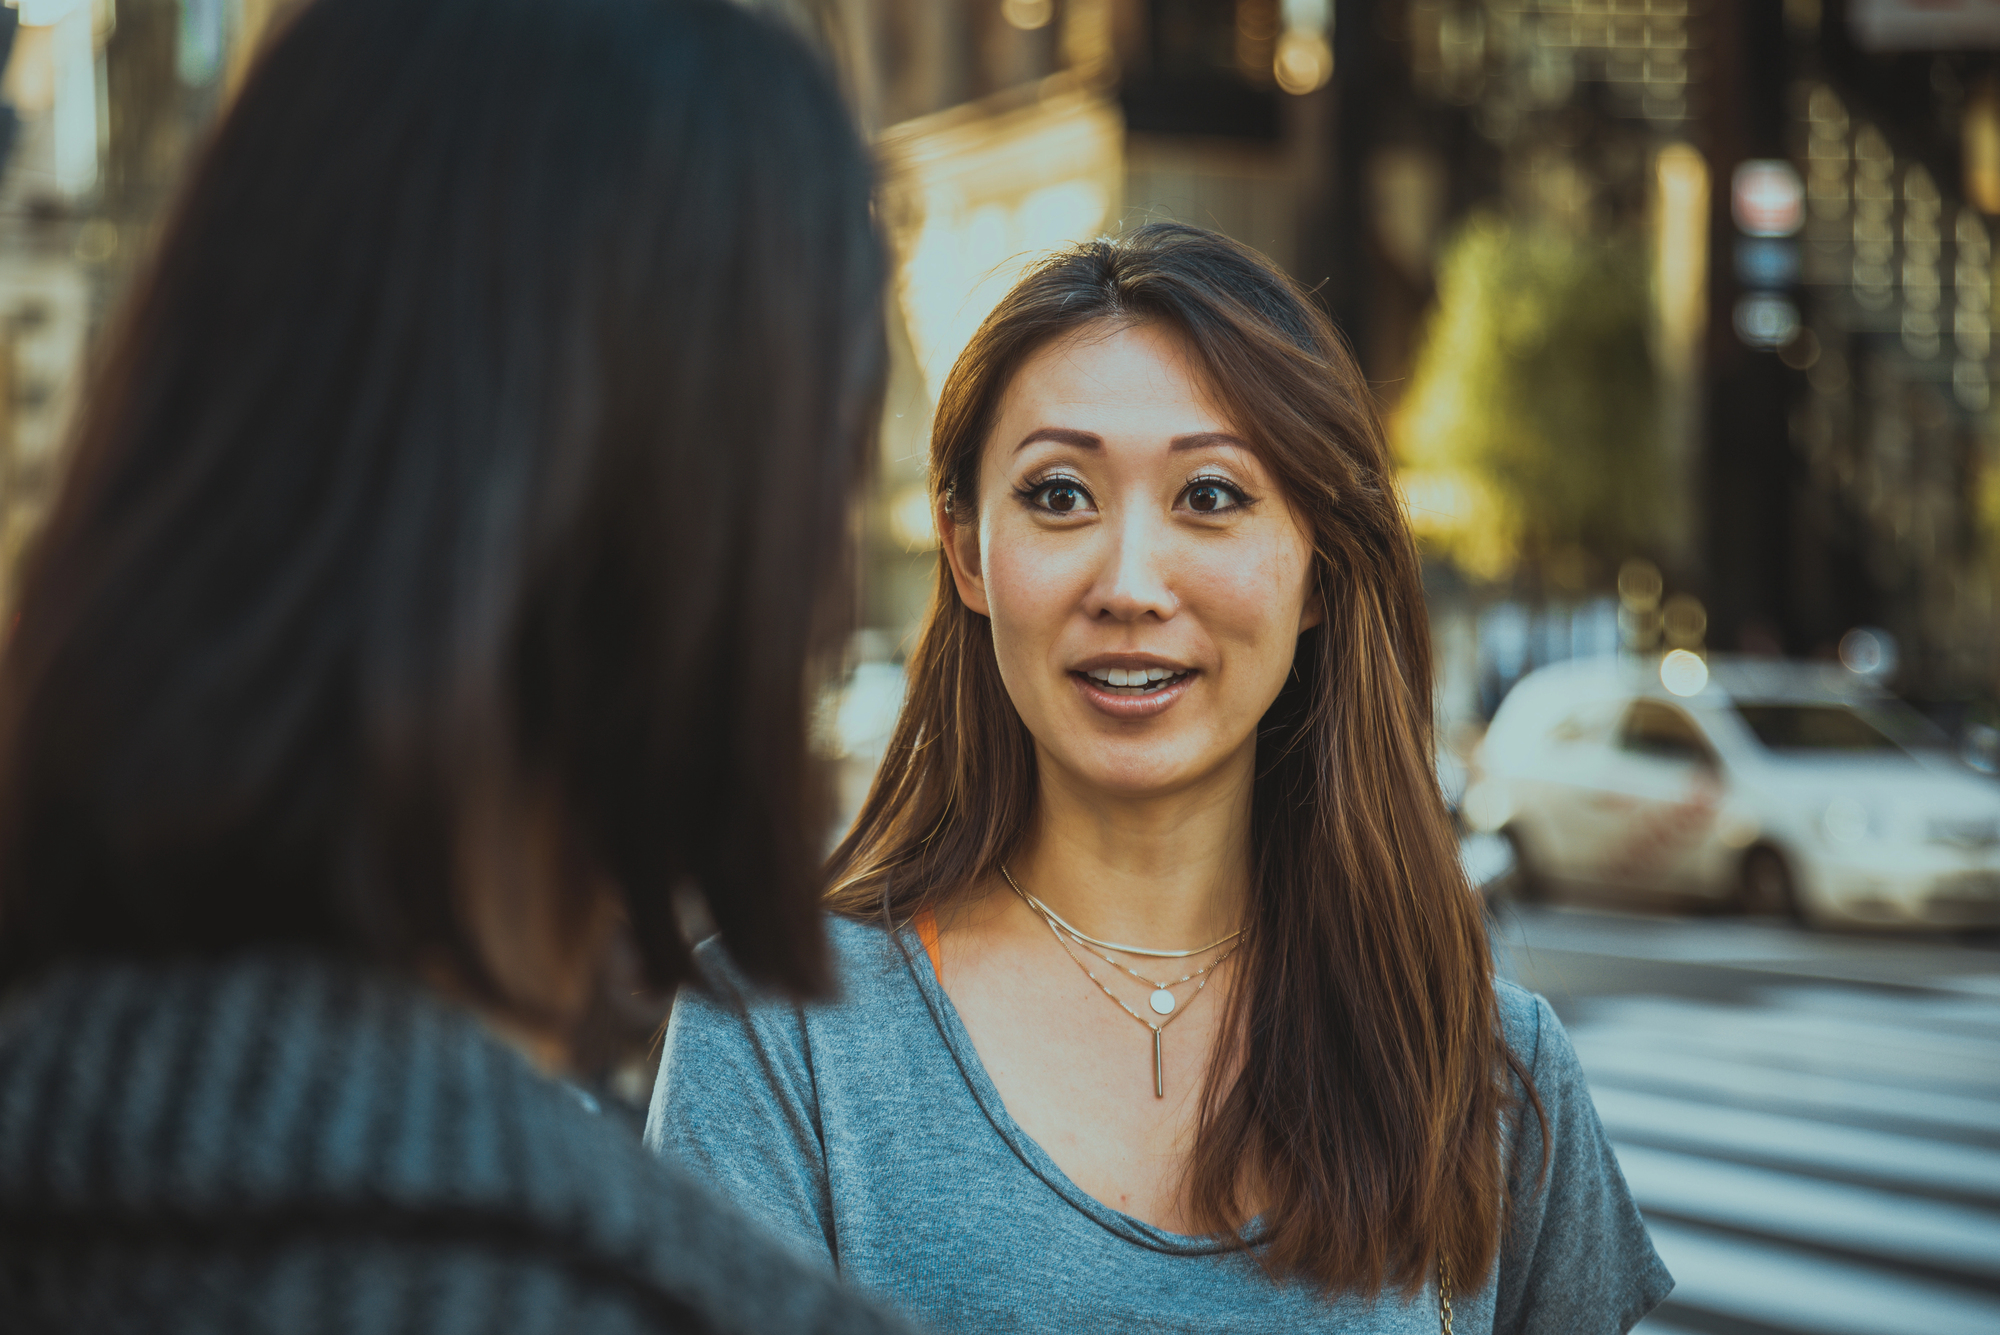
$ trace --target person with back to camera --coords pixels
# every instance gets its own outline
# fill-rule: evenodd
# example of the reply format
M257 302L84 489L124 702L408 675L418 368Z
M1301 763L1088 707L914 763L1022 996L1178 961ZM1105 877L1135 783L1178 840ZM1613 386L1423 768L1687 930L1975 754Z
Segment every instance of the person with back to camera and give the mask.
M1433 771L1430 654L1418 566L1364 381L1331 326L1298 287L1249 250L1202 230L1158 223L1057 255L1029 273L988 317L955 367L938 403L929 462L943 549L932 607L908 659L909 697L873 789L831 864L840 1001L804 1007L757 994L708 946L717 992L676 1002L648 1125L648 1142L746 1203L823 1263L938 1330L1501 1332L1577 1335L1628 1330L1671 1286L1624 1186L1565 1033L1544 1001L1493 978L1480 905L1466 884Z
M274 39L203 155L86 396L73 469L27 570L0 675L0 1323L6 1332L886 1332L906 1329L667 1165L529 1060L559 1070L612 954L635 948L652 985L670 988L689 968L674 898L697 887L744 975L805 994L829 981L820 900L823 821L805 747L806 667L836 636L849 509L873 440L884 360L870 167L827 74L794 37L719 0L313 0Z

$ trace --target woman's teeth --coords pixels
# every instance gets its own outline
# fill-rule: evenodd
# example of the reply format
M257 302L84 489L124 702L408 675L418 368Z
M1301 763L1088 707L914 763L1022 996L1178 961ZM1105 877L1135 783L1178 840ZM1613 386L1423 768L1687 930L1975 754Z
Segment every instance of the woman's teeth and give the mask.
M1086 675L1100 684L1115 687L1154 689L1163 683L1185 675L1185 671L1154 667L1129 669L1115 668L1090 669Z

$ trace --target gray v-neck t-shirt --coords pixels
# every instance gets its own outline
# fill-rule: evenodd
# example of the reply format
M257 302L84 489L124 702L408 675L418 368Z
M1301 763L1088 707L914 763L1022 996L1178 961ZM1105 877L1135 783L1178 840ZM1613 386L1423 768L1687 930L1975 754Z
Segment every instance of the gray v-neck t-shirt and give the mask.
M645 1140L847 1280L937 1331L1319 1332L1433 1335L1440 1329L1436 1293L1325 1296L1303 1284L1273 1282L1243 1250L1156 1228L1104 1205L1077 1187L1009 1115L915 935L837 919L830 926L840 999L802 1007L749 993L713 939L697 951L714 993L683 992L673 1008ZM1673 1282L1653 1250L1601 1126L1568 1037L1544 1000L1504 982L1496 983L1506 1042L1530 1071L1548 1116L1549 1162L1545 1184L1535 1189L1542 1135L1531 1113L1512 1146L1510 1221L1494 1270L1475 1291L1453 1294L1455 1335L1621 1335L1664 1298Z

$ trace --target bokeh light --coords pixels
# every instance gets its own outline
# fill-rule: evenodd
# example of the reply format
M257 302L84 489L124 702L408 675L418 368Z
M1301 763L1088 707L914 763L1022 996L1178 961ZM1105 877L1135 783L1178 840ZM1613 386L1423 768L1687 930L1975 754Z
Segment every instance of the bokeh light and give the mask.
M1672 694L1683 697L1690 697L1700 693L1709 681L1709 669L1699 654L1683 649L1676 649L1668 652L1661 660L1659 675L1662 685Z

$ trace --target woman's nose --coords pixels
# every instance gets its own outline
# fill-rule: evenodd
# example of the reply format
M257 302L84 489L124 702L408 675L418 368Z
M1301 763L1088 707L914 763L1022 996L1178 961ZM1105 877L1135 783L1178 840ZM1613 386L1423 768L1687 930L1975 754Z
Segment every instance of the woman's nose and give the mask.
M1105 525L1107 541L1097 579L1090 592L1087 610L1092 617L1127 622L1152 617L1161 621L1173 616L1178 604L1165 575L1164 549L1168 535L1156 517L1129 512Z

